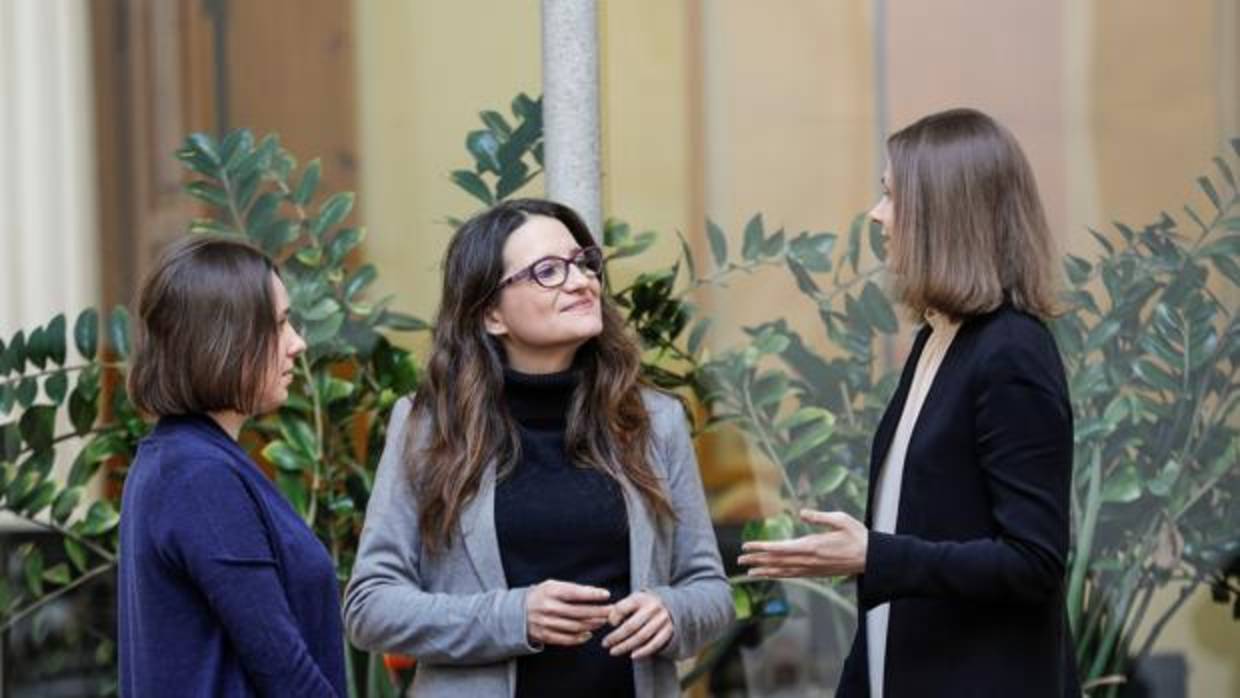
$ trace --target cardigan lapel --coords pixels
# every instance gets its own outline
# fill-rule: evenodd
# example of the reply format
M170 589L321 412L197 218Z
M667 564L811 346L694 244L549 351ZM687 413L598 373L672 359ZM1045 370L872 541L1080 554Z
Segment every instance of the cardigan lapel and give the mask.
M459 520L466 551L475 570L485 589L508 589L499 549L494 516L494 506L496 467L493 459L484 468L477 493L463 509Z
M629 531L630 559L630 592L634 593L649 587L649 577L655 533L650 513L642 496L626 479L621 479L626 506Z

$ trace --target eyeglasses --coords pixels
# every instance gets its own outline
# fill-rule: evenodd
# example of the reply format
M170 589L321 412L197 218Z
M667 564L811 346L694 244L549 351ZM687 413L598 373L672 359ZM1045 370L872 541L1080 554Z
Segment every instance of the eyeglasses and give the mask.
M586 278L599 278L603 270L603 252L597 247L591 246L579 250L570 258L551 256L541 258L525 268L502 280L496 288L496 292L513 283L529 278L543 288L552 289L562 287L568 281L570 265L575 266Z

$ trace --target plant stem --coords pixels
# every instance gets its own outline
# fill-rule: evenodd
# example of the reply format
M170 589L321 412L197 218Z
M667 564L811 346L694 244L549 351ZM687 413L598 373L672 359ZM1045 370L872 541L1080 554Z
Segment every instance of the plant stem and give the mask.
M87 548L108 562L114 564L116 560L115 554L79 534L53 522L22 516L22 518L33 524L54 532L65 538L71 539Z
M1094 532L1101 503L1100 498L1101 465L1100 447L1094 446L1090 462L1084 525L1079 535L1072 567L1070 572L1067 602L1070 628L1074 632L1080 632L1080 617L1082 609L1085 577L1091 558Z
M112 562L97 567L70 583L40 598L8 618L0 627L0 636L33 612L106 572L112 570L116 564Z

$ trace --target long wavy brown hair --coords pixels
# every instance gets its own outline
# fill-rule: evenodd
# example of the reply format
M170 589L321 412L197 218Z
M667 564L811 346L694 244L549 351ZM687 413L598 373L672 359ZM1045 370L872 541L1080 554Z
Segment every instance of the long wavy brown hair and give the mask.
M546 216L562 222L582 248L595 244L585 224L573 210L561 204L538 199L517 199L501 203L465 222L451 239L443 264L442 292L425 376L413 399L405 455L419 508L419 527L428 552L440 551L448 545L463 508L477 492L485 468L494 460L499 478L510 472L521 456L517 426L503 399L505 356L501 343L486 331L483 318L496 299L496 291L504 272L503 249L508 237L532 216ZM640 348L625 331L623 319L606 293L600 294L602 332L579 347L573 364L581 374L569 407L565 440L568 457L579 466L594 468L633 485L657 516L675 518L667 496L648 459L652 425L641 395Z

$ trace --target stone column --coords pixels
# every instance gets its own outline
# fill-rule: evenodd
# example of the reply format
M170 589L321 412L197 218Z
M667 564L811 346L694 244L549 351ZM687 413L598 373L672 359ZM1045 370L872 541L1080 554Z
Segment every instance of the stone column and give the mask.
M0 2L0 336L7 338L17 331L46 323L55 313L65 311L70 328L81 308L98 302L98 291L93 102L91 88L89 6L87 0L4 0Z
M600 118L598 93L599 77L597 5L595 0L542 0L542 36L543 104L545 168L548 197L572 207L579 213L597 239L601 238L602 224L600 157Z

